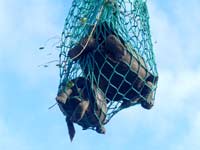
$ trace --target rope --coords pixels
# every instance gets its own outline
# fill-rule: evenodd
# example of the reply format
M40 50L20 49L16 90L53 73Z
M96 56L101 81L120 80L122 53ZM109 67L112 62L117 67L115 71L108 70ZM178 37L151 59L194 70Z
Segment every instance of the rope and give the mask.
M83 52L87 46L90 40L91 39L96 27L101 16L103 11L104 5L101 6L103 7L101 7L99 12L96 18L96 21L93 28L92 29L91 33L90 33L86 43L82 49L77 55L70 59L72 59L73 60L79 57Z

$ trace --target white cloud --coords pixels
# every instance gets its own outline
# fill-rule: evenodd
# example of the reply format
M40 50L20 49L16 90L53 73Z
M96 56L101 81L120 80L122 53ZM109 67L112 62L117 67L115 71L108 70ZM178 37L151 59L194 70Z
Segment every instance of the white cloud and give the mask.
M157 40L158 44L154 44L156 55L157 66L158 64L159 79L155 105L150 111L144 111L139 107L133 107L118 114L116 116L111 122L115 122L114 126L118 128L125 128L125 131L118 131L116 128L115 132L119 132L119 134L123 134L123 132L128 132L126 139L133 139L138 130L144 129L147 133L151 132L152 139L147 139L156 147L155 145L160 146L164 145L166 149L186 149L198 149L200 145L198 141L200 134L198 131L199 124L197 120L199 121L199 109L200 105L199 101L200 77L200 66L196 61L200 53L198 49L200 49L199 45L197 46L198 41L196 35L199 33L190 32L190 29L197 30L196 25L200 23L199 16L196 16L199 1L188 1L184 5L182 1L175 2L171 2L173 7L168 9L173 12L168 13L161 9L155 2L151 1L149 5L150 18L153 41ZM182 6L187 6L192 9L187 10ZM179 23L173 21L174 18L180 21ZM184 30L186 32L180 32L180 29ZM196 5L193 10L192 5ZM183 20L186 15L186 21ZM117 122L123 122L118 125ZM174 13L174 16L170 15Z
M2 34L6 31L4 30L8 30L9 26L9 24L7 24L8 20L9 20L7 15L7 11L6 7L7 9L6 5L7 7L6 2L5 0L1 0L0 5L0 28L1 36L2 36ZM0 37L1 39L2 37Z
M155 41L157 41L157 44L154 44L154 46L156 57L157 63L159 68L162 67L169 69L174 69L174 70L178 67L182 68L183 66L184 68L184 59L182 51L180 35L178 33L176 29L177 27L172 24L170 19L163 11L159 9L157 5L156 6L153 2L149 4L150 22L152 34L153 43Z
M134 146L133 142L139 140L135 145L148 142L152 144L147 144L150 150L152 145L164 145L166 149L180 150L185 148L190 149L199 149L200 145L198 141L200 138L199 128L200 124L199 104L200 72L199 63L195 63L199 58L199 31L197 31L200 22L198 12L199 1L195 0L184 2L180 0L176 1L170 1L174 7L170 8L174 15L173 17L163 10L153 1L148 1L149 7L151 26L153 41L157 40L158 44L154 44L159 74L159 81L155 104L152 110L147 111L140 107L132 107L117 114L106 127L108 133L104 136L99 136L94 132L77 130L76 141L69 146L74 148L85 145L85 148L92 149L94 141L99 145L105 142L110 149L117 149L122 148L126 145ZM4 37L0 38L8 39L0 43L4 46L0 49L1 57L1 67L10 73L18 76L27 82L25 85L31 85L36 87L42 83L49 85L47 82L57 82L58 76L58 71L55 67L48 69L36 67L41 63L48 61L49 58L44 56L47 51L39 52L37 50L43 40L58 34L62 30L63 25L58 26L53 17L60 16L60 13L56 14L60 6L55 7L53 4L48 5L46 0L41 2L38 0L29 4L22 8L17 5L16 7L23 9L16 12L17 18L11 8L15 8L14 4L7 10L8 4L5 0L1 0L0 9L0 31L2 31ZM0 149L29 149L26 139L23 135L19 135L12 129L8 129L8 125L0 117ZM49 137L50 142L55 138L55 143L57 142L63 146L63 149L66 149L68 138L66 126L63 117L63 122L54 123L59 127L49 129L52 134L55 132L55 137ZM48 91L49 97L55 97ZM176 19L175 23L171 18ZM37 137L32 139L36 141ZM64 22L64 14L62 19ZM3 94L0 93L2 99Z
M0 67L1 81L0 90L0 149L9 150L15 149L26 150L36 149L40 147L42 142L38 145L33 145L34 142L37 141L37 137L31 137L32 132L30 127L34 128L37 123L32 121L35 124L31 126L26 126L32 122L28 119L31 117L36 118L37 114L32 112L36 110L27 109L22 117L19 111L24 109L24 107L30 107L33 101L39 105L44 109L47 110L49 105L53 102L56 93L58 81L58 68L55 67L55 64L51 65L53 67L45 68L41 68L37 67L42 63L50 61L58 57L57 51L52 49L52 45L57 39L50 41L44 51L39 51L38 47L43 46L43 42L53 36L58 35L62 31L64 19L64 13L60 11L66 11L60 2L51 3L47 0L16 1L8 0L0 0L0 7ZM49 52L53 53L52 56L46 56ZM31 102L26 104L24 103L27 99ZM62 22L58 19L63 15ZM36 95L33 94L36 88L39 93L35 92ZM48 85L55 85L53 89ZM23 117L27 119L21 122ZM39 88L43 85L43 89ZM59 20L59 23L55 22ZM31 98L32 96L37 98ZM44 102L46 106L43 106ZM40 113L44 115L44 112ZM17 128L18 124L19 131ZM11 101L15 100L15 102Z
M165 70L160 71L160 76L158 88L156 97L155 106L150 110L145 110L139 106L134 106L117 114L109 123L106 127L107 127L109 136L113 135L109 138L114 139L119 141L119 146L127 143L130 139L134 141L138 139L142 140L142 137L148 140L145 142L149 142L152 144L147 144L149 148L152 149L156 147L162 148L164 144L166 149L178 150L178 147L181 146L184 148L184 146L189 148L193 143L195 147L192 150L200 146L198 141L200 134L198 131L199 125L199 110L200 104L198 95L200 87L200 69L198 70L187 70L178 74ZM149 133L151 138L146 138L144 137L149 135ZM126 137L125 141L120 138L122 137Z
M180 144L185 148L186 148L190 149L192 146L192 149L200 149L199 138L200 140L199 126L200 128L200 112L199 112L193 116L193 121L191 122L190 129L188 135L186 134L184 138L184 141Z
M200 149L199 138L200 140L199 126L200 128L200 112L195 114L194 113L192 120L191 118L191 122L189 122L189 129L186 133L182 138L183 139L180 139L176 145L172 145L171 148L172 150L176 149L177 150L185 150L189 149L194 150Z
M59 72L57 67L55 66L56 62L52 64L50 68L39 68L38 65L57 59L58 59L58 50L55 49L55 42L58 42L63 28L65 11L64 7L61 3L63 2L55 3L50 3L46 0L39 1L39 0L25 2L27 4L23 4L16 2L2 0L0 6L1 7L0 12L1 16L0 31L2 31L0 43L1 47L0 49L1 57L0 64L2 73L11 73L22 78L27 82L33 85L40 82L46 78L53 78L57 80L59 75L58 74ZM58 37L46 43L45 41L50 38L55 36ZM45 45L45 50L39 52L39 47ZM46 56L50 53L53 54L50 56ZM63 20L61 22L59 18Z
M195 0L185 2L179 1L173 2L175 1L168 2L171 7L167 9L169 12L164 11L161 6L165 4L156 1L149 1L149 5L150 19L152 33L153 41L157 40L157 44L154 44L156 54L156 58L158 63L158 67L172 70L176 72L176 70L180 71L181 70L198 67L198 62L200 55L200 51L199 53L200 46L198 41L200 32L198 29L200 22L200 18L198 15L199 5L199 1Z
M200 5L200 1L196 0L186 1L184 3L184 8L182 4L181 6L182 1L180 0L174 2L174 7L177 9L174 9L174 14L175 22L179 28L177 30L182 37L181 37L183 48L183 50L185 54L186 60L184 61L189 61L196 64L196 65L199 64L200 52L199 53L200 46L199 42L200 38L199 39L200 32L199 28L200 24L200 18L199 13Z

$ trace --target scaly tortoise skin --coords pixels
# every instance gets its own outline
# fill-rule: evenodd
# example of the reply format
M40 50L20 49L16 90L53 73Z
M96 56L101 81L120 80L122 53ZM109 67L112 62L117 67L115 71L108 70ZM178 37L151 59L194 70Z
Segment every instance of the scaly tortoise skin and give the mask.
M73 48L69 50L68 55L72 60L77 61L79 60L79 62L82 67L83 72L87 75L89 71L88 67L85 67L85 63L81 59L89 53L92 53L93 57L92 61L94 61L93 69L95 78L100 80L94 83L105 93L108 100L117 101L123 100L121 107L129 107L133 101L137 101L141 103L142 107L146 109L150 109L153 105L153 99L154 93L151 89L157 84L158 77L151 74L148 70L145 62L143 58L137 54L137 52L132 48L133 53L128 52L126 47L124 43L120 37L115 35L112 29L106 38L100 36L98 39L95 39L95 35L89 39L85 38L80 41L78 45ZM96 48L98 44L102 43L98 51ZM85 49L83 50L84 45L89 41ZM113 86L109 85L108 78L111 83ZM101 71L98 69L101 68ZM125 78L122 76L126 76ZM137 91L133 90L136 89ZM140 93L142 96L141 98Z
M69 135L71 140L72 141L75 134L75 130L73 124L74 123L76 123L82 126L83 130L87 129L91 127L95 129L98 133L105 134L104 122L106 118L107 109L106 104L105 98L102 92L100 94L100 91L96 89L96 87L91 88L90 85L89 81L83 77L79 77L75 79L67 83L67 84L63 83L62 88L62 89L57 95L56 99L58 103L61 110L66 117L66 121L68 126Z

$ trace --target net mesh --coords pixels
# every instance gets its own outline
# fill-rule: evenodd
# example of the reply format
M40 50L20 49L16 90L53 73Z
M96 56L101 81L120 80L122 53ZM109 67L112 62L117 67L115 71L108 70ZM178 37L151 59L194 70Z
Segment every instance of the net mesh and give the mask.
M69 83L78 79L82 78L87 90L89 86L88 94L84 94L83 90L80 90L76 95L81 99L87 99L93 103L91 109L96 119L102 124L106 124L118 112L124 109L137 104L141 104L144 108L149 109L153 106L157 85L158 75L153 50L149 25L149 17L146 2L143 0L74 0L67 16L62 36L61 50L59 55L60 69L60 82L59 91L66 90L66 86L69 90ZM92 126L92 120L90 115L88 113L85 120L78 123L87 128ZM77 82L72 83L76 85L76 89L82 89L75 83ZM105 103L107 108L102 109L101 107L105 105ZM103 113L105 115L98 115Z

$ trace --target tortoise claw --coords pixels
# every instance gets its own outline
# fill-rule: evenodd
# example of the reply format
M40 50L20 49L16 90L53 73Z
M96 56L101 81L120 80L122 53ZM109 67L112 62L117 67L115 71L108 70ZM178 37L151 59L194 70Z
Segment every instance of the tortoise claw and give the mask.
M96 131L101 134L105 134L106 132L106 130L104 126L100 126L96 128Z

